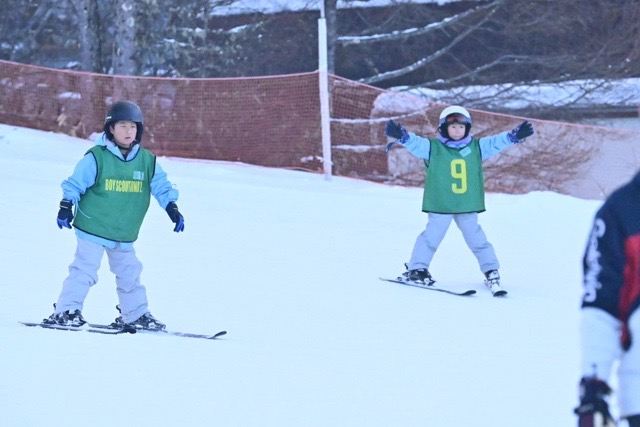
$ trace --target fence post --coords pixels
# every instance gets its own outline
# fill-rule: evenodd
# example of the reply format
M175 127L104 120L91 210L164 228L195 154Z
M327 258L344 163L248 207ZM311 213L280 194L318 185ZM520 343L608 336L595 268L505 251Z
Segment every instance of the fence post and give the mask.
M331 142L330 115L329 94L329 86L327 66L327 32L324 5L324 0L320 0L320 4L321 16L318 21L318 44L319 66L319 93L321 120L321 126L322 146L324 175L326 180L330 180L332 175Z

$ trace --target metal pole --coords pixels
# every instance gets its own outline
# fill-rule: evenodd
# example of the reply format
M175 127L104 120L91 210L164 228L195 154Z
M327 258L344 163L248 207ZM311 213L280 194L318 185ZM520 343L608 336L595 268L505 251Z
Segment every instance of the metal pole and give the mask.
M332 173L331 144L330 116L329 93L329 85L327 67L327 36L326 21L324 17L324 0L320 0L320 7L321 17L318 21L318 36L319 44L318 48L319 62L319 96L320 102L321 124L322 146L324 175L327 180L331 179Z

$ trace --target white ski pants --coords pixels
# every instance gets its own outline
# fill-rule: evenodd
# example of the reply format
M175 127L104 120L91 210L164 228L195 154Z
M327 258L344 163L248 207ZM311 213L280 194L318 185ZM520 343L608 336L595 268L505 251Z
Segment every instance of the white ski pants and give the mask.
M620 363L618 369L619 390L618 395L621 416L640 416L640 309L636 309L629 319L629 327L633 338L631 348L620 356Z
M582 360L581 365L582 377L589 377L594 375L606 381L611 385L610 378L617 361L617 387L614 387L618 400L620 417L640 416L640 309L636 309L630 317L628 324L632 339L632 344L629 350L623 351L620 344L620 321L605 311L594 307L586 307L581 310L580 327Z
M500 267L493 247L488 241L481 227L478 222L478 213L452 214L444 214L428 213L428 222L424 231L417 237L408 266L409 270L420 268L428 268L436 251L445 235L452 220L453 220L461 231L467 245L475 256L483 273Z
M108 258L111 272L115 275L117 293L122 317L125 322L133 322L148 311L148 304L145 287L140 283L140 276L142 269L142 264L136 257L134 249L130 244L123 248L119 245L111 249L87 240L79 238L74 260L69 267L69 274L65 280L57 302L55 312L59 313L69 310L82 310L84 301L89 291L90 287L97 283L98 278L97 273L99 269L104 252L106 251Z

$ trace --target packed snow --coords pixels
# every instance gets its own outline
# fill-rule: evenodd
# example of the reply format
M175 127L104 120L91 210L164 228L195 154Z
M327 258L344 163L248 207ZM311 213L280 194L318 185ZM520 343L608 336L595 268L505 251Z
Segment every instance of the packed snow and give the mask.
M578 320L581 289L581 257L592 218L600 203L551 193L519 195L487 194L487 208L479 218L501 261L506 298L495 298L483 287L481 275L458 230L452 225L430 268L442 287L478 290L474 297L460 297L382 282L377 277L399 274L427 217L420 212L421 189L392 186L339 177L325 180L322 175L225 162L161 157L159 161L181 193L178 205L186 220L185 233L175 234L167 214L153 201L136 247L145 268L143 274L152 313L174 330L194 332L230 331L225 338L214 341L137 334L112 336L28 328L17 321L38 321L50 314L75 250L75 233L55 226L61 184L92 142L50 133L0 124L1 239L0 322L0 409L3 425L12 427L62 425L95 426L386 426L463 426L528 427L573 425L579 374ZM107 324L116 316L115 282L104 260L98 284L90 291L82 313L90 321Z
M398 91L406 90L432 100L437 100L444 103L453 103L457 99L469 99L476 103L480 102L483 107L488 109L500 107L510 109L520 109L545 106L564 107L569 106L587 108L591 106L619 106L636 107L640 102L640 81L636 78L605 80L600 79L567 81L560 84L503 84L484 86L464 86L441 90L425 88L412 89L405 87L396 87Z
M259 13L270 14L288 12L311 10L321 10L323 0L236 0L224 5L216 5L212 11L213 15L228 15L252 13ZM433 3L440 5L460 0L356 0L339 0L337 3L337 9L357 8L386 7L412 3L427 4Z

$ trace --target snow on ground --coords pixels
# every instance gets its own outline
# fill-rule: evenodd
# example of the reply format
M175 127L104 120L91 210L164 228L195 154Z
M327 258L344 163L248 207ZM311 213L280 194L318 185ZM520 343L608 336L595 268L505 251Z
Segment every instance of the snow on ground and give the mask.
M407 91L425 98L444 103L455 103L461 99L469 100L470 105L478 104L487 109L523 109L537 107L575 107L587 108L591 106L620 106L635 107L640 103L640 92L639 79L635 78L607 80L598 79L566 81L560 84L515 84L509 83L493 85L486 85L464 86L447 89L440 89L396 87L396 91Z
M390 186L337 177L327 182L319 175L223 162L163 158L159 160L182 194L178 204L186 219L186 232L176 235L165 212L153 201L137 245L152 312L172 329L196 332L230 331L224 340L212 341L142 335L110 336L26 328L16 323L21 320L37 321L50 314L75 249L74 233L55 226L61 183L91 143L57 134L0 125L1 241L0 320L0 411L5 426L91 425L182 426L459 426L532 427L576 424L572 411L577 399L580 259L592 217L600 203L549 193L522 195L489 194L481 221L502 262L503 281L510 293L507 299L492 298L481 282L481 275L458 230L452 226L432 264L432 272L442 285L456 289L477 288L477 296L464 298L381 282L378 277L398 274L427 218L420 211L421 189ZM110 322L116 315L115 282L104 261L99 282L88 295L83 313L91 322Z
M321 0L237 0L228 5L216 6L212 12L215 15L229 15L260 12L259 13L269 14L293 11L314 10L320 10L321 6ZM346 1L338 0L337 5L338 9L355 8L384 7L412 3L426 4L433 3L440 5L460 0L376 0Z

